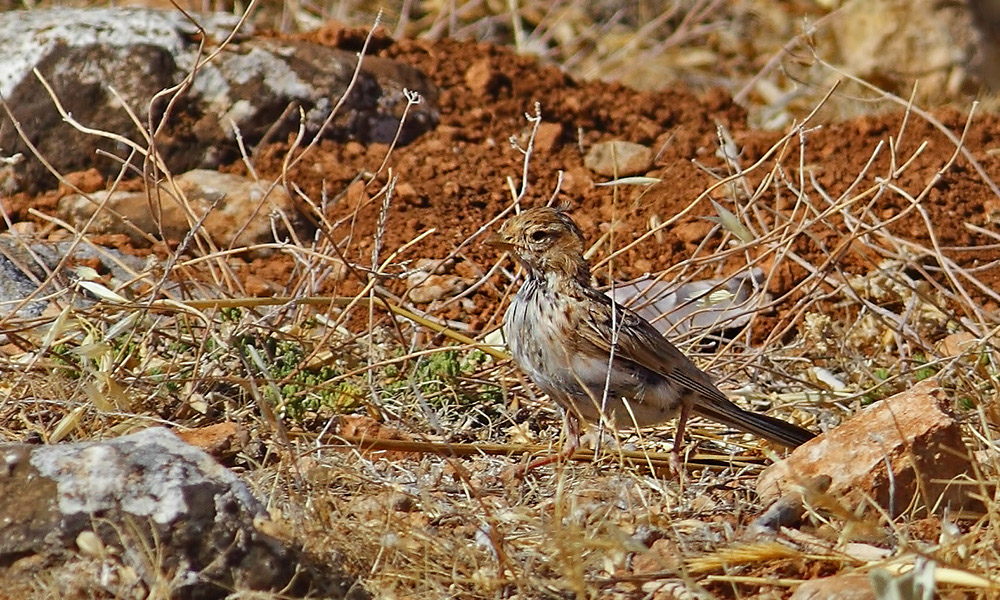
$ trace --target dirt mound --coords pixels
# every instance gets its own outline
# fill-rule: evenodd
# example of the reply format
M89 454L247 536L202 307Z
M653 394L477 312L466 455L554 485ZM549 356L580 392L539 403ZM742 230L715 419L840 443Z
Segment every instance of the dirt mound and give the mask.
M937 245L942 255L965 267L976 267L979 279L990 286L1000 277L991 232L1000 200L965 155L945 169L957 145L926 119L901 113L816 126L780 145L782 134L748 129L745 112L722 91L699 95L680 87L657 92L640 92L615 83L576 81L561 71L496 46L450 40L427 42L379 38L374 45L377 54L415 65L440 88L441 125L408 145L394 148L378 177L357 176L378 171L390 148L383 144L321 142L287 176L315 203L327 197L327 218L338 225L330 234L343 242L345 258L368 265L382 208L382 198L371 199L393 174L399 178L385 217L384 248L389 252L431 228L435 229L405 259L444 258L461 246L456 271L467 278L485 274L497 254L469 237L512 203L508 177L517 188L532 127L526 117L538 103L542 120L530 158L525 206L554 200L568 206L592 243L604 236L594 255L597 262L619 248L611 269L616 280L664 270L681 261L724 251L730 236L709 219L718 217L710 198L734 213L752 215L759 228L768 229L801 260L783 262L773 270L767 287L784 302L764 322L768 331L782 322L781 311L803 293L796 287L819 268L851 274L866 274L887 255L867 241L848 236L859 218L886 222L889 232L928 248ZM603 179L584 167L583 154L594 143L615 138L645 144L653 150L655 185L599 186ZM451 303L439 316L467 322L475 331L496 322L499 292L486 285L465 304ZM1000 171L992 144L997 117L978 116L965 137L965 147L991 179ZM278 256L251 262L243 273L274 283L255 287L265 295L283 287L292 260ZM744 269L749 262L772 268L776 243L713 262L704 277ZM253 166L262 178L278 178L292 139L260 149ZM356 32L330 26L302 37L355 51L364 37ZM27 219L27 208L51 209L56 191L35 198L17 197L11 204L14 220ZM952 110L937 116L958 139L966 117ZM800 224L791 241L773 232L793 221ZM335 293L352 293L360 284L349 277ZM715 185L738 168L746 173L727 185ZM628 245L663 222L670 223L636 245ZM246 166L239 161L223 170L246 173ZM980 289L978 301L991 306L990 294ZM719 151L721 140L728 140L726 155ZM845 192L859 194L859 198L839 198ZM607 282L607 269L596 274Z
M524 118L538 102L543 122L530 159L525 206L548 202L563 175L556 201L568 205L592 243L614 224L614 232L596 251L597 260L649 232L651 227L685 213L671 226L617 255L612 268L618 280L660 271L718 245L723 233L707 218L718 215L707 198L712 198L733 212L749 211L773 228L789 220L808 220L808 209L796 200L800 183L809 195L835 199L848 191L869 193L801 229L791 247L803 261L784 264L768 283L771 293L785 294L811 274L805 263L849 274L864 274L885 257L857 240L839 248L849 230L841 211L855 219L873 215L893 233L930 248L936 242L945 256L964 266L979 266L978 276L986 283L996 282L1000 270L988 263L997 257L989 236L968 226L993 228L991 215L1000 200L964 155L937 177L956 151L956 143L925 119L900 113L816 126L781 147L777 156L762 160L782 138L782 134L748 130L744 112L722 91L699 96L682 88L642 93L614 83L578 82L559 71L495 46L447 40L433 43L411 41L383 44L380 54L418 66L441 90L441 126L408 146L394 149L388 163L400 179L388 211L384 247L395 248L431 227L437 232L419 245L419 257L444 257L512 202L506 178L518 185L531 124ZM289 175L312 198L342 194L360 171L374 171L386 156L387 146L324 143ZM650 176L663 180L654 186L597 187L602 180L583 166L583 153L592 143L615 138L647 144L657 156ZM337 235L351 238L348 259L368 262L382 202L366 202L358 183L330 207L330 220L351 222ZM979 115L966 136L965 147L992 179L1000 169L990 143L997 117ZM474 242L463 248L459 271L475 276L486 272L494 252ZM495 293L474 294L475 310L465 311L454 305L443 316L484 324L479 316L496 310ZM263 176L278 177L288 144L276 144L263 153L256 167ZM720 186L692 207L692 203L739 164L745 170L761 160L760 167L749 170L740 187ZM338 30L321 30L309 36L316 41L353 47L358 41ZM757 258L765 268L773 261L762 254L734 257L719 268L724 271L738 270ZM958 139L966 116L946 110L936 116ZM728 163L719 151L721 130L730 136L736 153ZM384 174L366 188L368 195L385 183ZM917 207L911 200L935 179Z

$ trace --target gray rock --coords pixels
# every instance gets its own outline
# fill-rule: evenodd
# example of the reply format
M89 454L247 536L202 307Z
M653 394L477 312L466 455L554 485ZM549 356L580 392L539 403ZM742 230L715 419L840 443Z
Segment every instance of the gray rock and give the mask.
M0 13L0 92L31 142L61 173L97 166L107 175L120 170L121 162L96 154L99 150L127 160L130 148L117 141L79 132L62 120L51 98L31 69L38 69L69 114L86 126L141 141L141 135L121 104L129 106L143 123L158 124L168 106L168 94L153 101L154 95L183 81L199 61L212 54L236 22L232 15L210 14L196 17L211 35L201 52L196 28L180 12L116 8L86 9L55 8ZM189 88L173 106L156 144L172 173L201 166L214 167L239 157L232 125L237 126L249 147L263 140L281 140L298 129L301 109L307 134L315 135L350 82L357 59L357 54L303 41L258 38L238 39L208 62L199 66ZM411 108L400 141L406 143L437 124L436 90L416 69L385 59L366 56L358 82L342 108L323 134L331 138L391 142L407 102L403 88L420 93L424 103ZM22 153L29 159L9 168L14 173L5 175L7 189L36 189L56 182L19 136L5 112L0 113L0 157Z
M199 225L219 247L226 249L274 242L274 229L281 232L285 220L294 224L300 220L292 199L284 187L265 180L256 181L242 176L201 169L196 169L175 177L174 182L186 201L182 203L175 194L173 186L161 185L151 197L144 192L103 191L87 195L71 194L60 199L57 210L59 217L82 229L85 225L89 234L123 233L130 236L134 245L146 245L147 236L170 241L179 242L189 234L193 225ZM286 219L278 219L273 230L271 220L271 212L284 213ZM101 212L92 221L92 217L99 208Z
M587 168L600 175L611 177L615 176L620 177L644 174L650 169L653 159L653 153L648 147L632 142L617 140L594 144L588 151L584 158L584 163Z
M242 481L202 451L183 442L166 429L154 428L107 441L45 446L0 444L0 565L31 556L44 556L49 563L65 560L77 547L87 555L114 556L120 567L129 569L147 589L169 589L169 596L177 598L222 598L234 589L280 589L301 577L285 591L293 594L310 584L308 573L296 572L304 561L299 552L262 531L268 513ZM344 597L350 581L332 575L339 572L339 565L326 565L332 576L323 585L328 596Z
M71 242L41 242L28 240L7 234L0 234L0 331L8 318L31 318L39 316L49 304L50 299L67 300L72 280L72 272L60 266L70 253L71 263L84 263L95 264L109 274L112 288L119 283L133 281L136 273L146 269L146 260L113 249L94 246L86 242L75 244ZM78 297L76 302L89 303L85 297Z
M33 295L39 288L42 280L38 279L29 266L24 264L23 260L30 257L14 251L18 247L14 246L9 251L7 245L11 240L8 236L0 237L0 318L13 315L19 318L28 319L40 316L48 303L43 300L33 300Z

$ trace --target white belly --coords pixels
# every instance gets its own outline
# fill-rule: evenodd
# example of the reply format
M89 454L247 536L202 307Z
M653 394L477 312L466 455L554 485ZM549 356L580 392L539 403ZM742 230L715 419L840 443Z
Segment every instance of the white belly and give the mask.
M632 363L616 360L609 377L609 358L606 354L572 349L573 344L566 342L566 331L576 326L568 321L558 299L544 290L526 290L523 285L504 318L504 334L514 360L539 388L564 407L575 412L588 421L598 422L602 413L618 427L643 427L661 423L676 416L680 405L679 391L669 380ZM557 303L554 310L539 311L537 302ZM543 314L549 318L539 318Z

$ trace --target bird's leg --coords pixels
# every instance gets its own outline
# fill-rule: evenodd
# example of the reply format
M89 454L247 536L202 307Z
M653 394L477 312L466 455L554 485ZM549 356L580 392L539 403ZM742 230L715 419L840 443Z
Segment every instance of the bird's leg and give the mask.
M573 455L580 445L581 424L578 416L571 410L563 410L563 427L566 434L566 438L560 451L554 454L536 459L522 468L517 469L515 476L519 478L524 476L527 472L535 468L556 462L562 462L570 459Z
M581 424L578 415L570 410L564 410L564 430L567 436L560 454L564 454L563 459L567 460L571 458L580 445L581 431Z
M692 407L692 403L687 401L682 401L680 414L678 419L673 448L670 453L670 466L672 471L676 474L678 478L683 478L683 463L681 459L681 452L683 445L683 439L687 421L689 417Z

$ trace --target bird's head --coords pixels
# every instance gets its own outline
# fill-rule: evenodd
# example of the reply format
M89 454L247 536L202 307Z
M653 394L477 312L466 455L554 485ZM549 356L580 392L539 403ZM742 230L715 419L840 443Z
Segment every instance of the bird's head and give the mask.
M574 221L560 209L547 207L537 207L525 211L507 220L496 234L489 239L487 243L511 252L524 267L533 275L545 274L578 278L589 281L589 267L584 256L584 241L582 233Z

